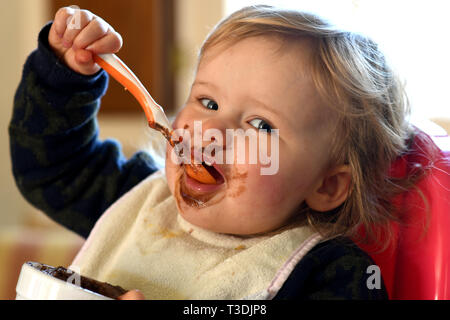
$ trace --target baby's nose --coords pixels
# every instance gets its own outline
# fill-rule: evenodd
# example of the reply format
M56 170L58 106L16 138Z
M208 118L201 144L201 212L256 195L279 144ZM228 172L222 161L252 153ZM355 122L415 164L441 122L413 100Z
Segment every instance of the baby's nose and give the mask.
M226 131L226 129L230 129L230 125L225 121L214 117L213 118L205 119L199 121L201 125L203 133L204 135L207 131L208 132L210 133L207 135L212 135L212 132L217 131L215 132L220 132L220 134L224 136Z

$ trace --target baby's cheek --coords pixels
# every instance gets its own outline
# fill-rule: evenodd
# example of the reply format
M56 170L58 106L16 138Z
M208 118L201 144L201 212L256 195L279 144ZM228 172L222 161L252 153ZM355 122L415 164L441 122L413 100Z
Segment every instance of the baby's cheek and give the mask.
M268 205L277 206L284 200L286 192L285 193L283 182L275 175L261 175L258 182L258 187L261 197L263 197L263 201Z
M247 186L246 193L247 199L252 202L259 207L266 207L264 206L276 207L283 201L285 193L284 187L282 181L278 175L261 175L260 171L259 171L249 173L246 188Z

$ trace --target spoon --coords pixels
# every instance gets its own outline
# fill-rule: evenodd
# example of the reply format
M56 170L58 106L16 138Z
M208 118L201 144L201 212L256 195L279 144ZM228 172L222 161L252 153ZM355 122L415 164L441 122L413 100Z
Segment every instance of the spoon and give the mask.
M99 54L94 56L94 61L110 75L127 89L137 100L143 109L150 127L162 133L164 137L168 140L171 146L175 148L178 145L179 141L173 141L171 137L173 132L170 124L161 106L157 104L137 77L126 65L121 59L114 54ZM217 182L215 178L211 175L203 165L192 163L185 167L189 176L202 183L207 184L216 184ZM176 150L178 155L181 153Z

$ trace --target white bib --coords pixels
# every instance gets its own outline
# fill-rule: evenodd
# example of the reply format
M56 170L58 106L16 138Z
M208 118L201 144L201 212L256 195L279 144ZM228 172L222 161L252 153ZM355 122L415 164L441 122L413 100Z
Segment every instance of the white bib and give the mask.
M174 197L170 193L163 170L153 174L132 189L109 208L99 219L84 245L70 267L84 275L129 289L139 289L149 299L270 299L276 294L298 262L310 249L320 241L321 237L306 226L291 228L272 235L247 238L216 233L205 230L190 224L179 215Z

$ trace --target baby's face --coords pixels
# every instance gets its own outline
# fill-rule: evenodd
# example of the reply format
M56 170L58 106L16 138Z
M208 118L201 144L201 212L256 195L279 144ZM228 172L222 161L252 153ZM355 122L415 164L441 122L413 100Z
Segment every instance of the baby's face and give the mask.
M244 235L272 231L284 225L297 213L301 204L319 184L328 163L331 135L324 107L314 87L307 68L310 53L308 39L296 44L282 45L277 39L266 37L253 37L228 47L217 46L208 50L202 59L186 104L174 122L173 129L185 129L194 141L194 126L204 134L210 129L216 129L213 133L214 138L204 136L201 144L204 148L213 143L230 151L231 143L226 141L226 130L235 133L233 150L230 154L233 162L228 158L219 161L210 155L217 156L210 148L207 157L216 161L213 171L219 184L211 185L200 183L187 174L185 165L176 164L172 161L170 145L166 157L166 174L170 189L176 199L178 208L184 219L195 225L215 232ZM256 164L250 160L255 149L250 146L250 138L245 138L244 148L237 148L239 130L255 133L256 138L265 135L267 143L259 144L257 149L266 152L272 164L262 164L258 155ZM269 175L262 173L264 168L269 169ZM278 134L269 130L278 129ZM267 132L257 130L266 128Z

